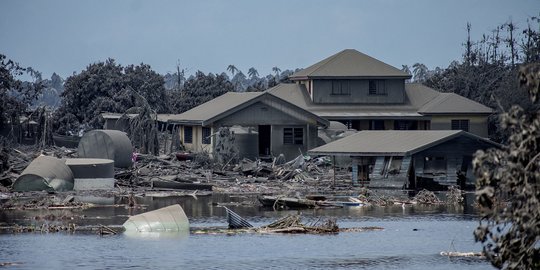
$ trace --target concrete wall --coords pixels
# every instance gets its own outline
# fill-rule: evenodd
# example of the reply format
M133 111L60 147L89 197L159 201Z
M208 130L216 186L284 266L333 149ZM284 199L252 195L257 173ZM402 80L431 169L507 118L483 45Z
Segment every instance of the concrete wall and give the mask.
M403 103L405 98L404 85L404 79L385 79L387 95L369 95L369 80L366 79L362 80L350 80L350 95L332 95L332 80L326 80L318 79L313 81L313 85L312 98L314 103L348 103L371 104L380 104L385 103L396 104Z
M476 135L483 137L488 137L488 122L487 120L488 116L468 115L453 115L455 116L447 115L433 115L431 119L431 130L451 130L451 120L457 120L468 119L470 124L469 128L469 132Z

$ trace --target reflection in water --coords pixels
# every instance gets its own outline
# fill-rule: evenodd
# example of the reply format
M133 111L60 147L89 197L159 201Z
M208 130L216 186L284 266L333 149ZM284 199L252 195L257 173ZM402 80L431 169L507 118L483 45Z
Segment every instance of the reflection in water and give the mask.
M189 232L187 231L165 232L140 232L130 231L126 231L122 233L127 237L137 239L165 239L180 240L184 240L188 238L189 236Z

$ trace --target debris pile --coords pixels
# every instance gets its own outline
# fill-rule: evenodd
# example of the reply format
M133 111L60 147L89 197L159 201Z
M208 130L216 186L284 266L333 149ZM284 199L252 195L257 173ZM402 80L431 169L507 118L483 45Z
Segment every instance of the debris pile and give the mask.
M311 233L315 234L334 233L339 233L339 228L335 219L328 219L322 223L318 220L312 224L308 225L304 225L301 221L301 215L289 215L259 229L259 232L274 233Z
M423 189L417 193L413 200L414 201L419 204L439 204L441 203L440 199L436 196L434 192Z
M462 204L464 199L463 197L464 193L462 190L455 186L450 186L446 195L447 199L446 198L446 203L449 204L457 205Z

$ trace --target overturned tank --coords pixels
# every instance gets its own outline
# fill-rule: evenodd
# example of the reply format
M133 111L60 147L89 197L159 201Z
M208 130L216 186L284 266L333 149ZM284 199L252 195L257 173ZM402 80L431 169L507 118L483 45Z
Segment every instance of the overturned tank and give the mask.
M189 232L189 221L182 207L178 203L173 205L169 206L137 215L131 216L123 225L127 233L140 232Z
M64 160L48 156L39 156L31 162L28 166L16 180L13 185L13 191L68 191L73 189L74 185L74 178L72 172L68 166L66 165Z
M125 168L132 166L132 145L129 138L125 132L114 130L93 130L86 133L81 139L78 146L78 158L90 158L109 159L114 160L114 167Z

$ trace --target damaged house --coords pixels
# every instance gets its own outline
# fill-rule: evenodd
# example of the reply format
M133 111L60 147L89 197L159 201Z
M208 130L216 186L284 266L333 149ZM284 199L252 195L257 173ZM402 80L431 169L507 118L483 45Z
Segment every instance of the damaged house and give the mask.
M235 142L241 157L253 158L283 154L289 160L316 147L334 140L324 136L318 136L318 132L330 126L342 126L350 131L341 134L346 135L359 131L380 130L396 130L415 131L416 136L428 136L430 130L456 131L464 131L479 138L486 138L488 134L487 120L493 109L453 93L443 93L417 83L406 83L411 75L369 56L352 49L346 49L293 74L289 78L294 83L282 83L263 92L249 93L227 93L181 114L165 115L157 115L160 125L173 132L188 150L213 152L217 146L218 131L220 127L227 127L235 133ZM104 115L108 127L117 128L120 124L118 115ZM386 163L393 164L398 163L397 158ZM362 141L368 143L373 138L366 138ZM453 140L447 143L454 143L460 140ZM483 145L472 144L475 148ZM393 156L388 154L378 156Z
M218 129L225 126L235 132L235 144L241 158L245 157L253 159L258 157L284 155L288 159L292 159L302 153L319 145L317 138L317 128L324 128L330 125L328 121L294 104L275 96L269 92L249 92L243 93L229 92L183 113L175 115L159 115L161 119L169 125L175 126L174 130L178 130L182 142L187 150L214 152L217 143Z
M451 185L458 185L464 188L475 184L472 167L472 159L475 152L480 149L484 150L488 148L499 147L499 145L489 140L465 131L450 130L409 131L391 130L384 131L362 131L344 138L316 148L309 151L310 154L315 155L346 156L352 158L352 178L354 182L372 187L385 187L415 189L420 188L442 189Z

